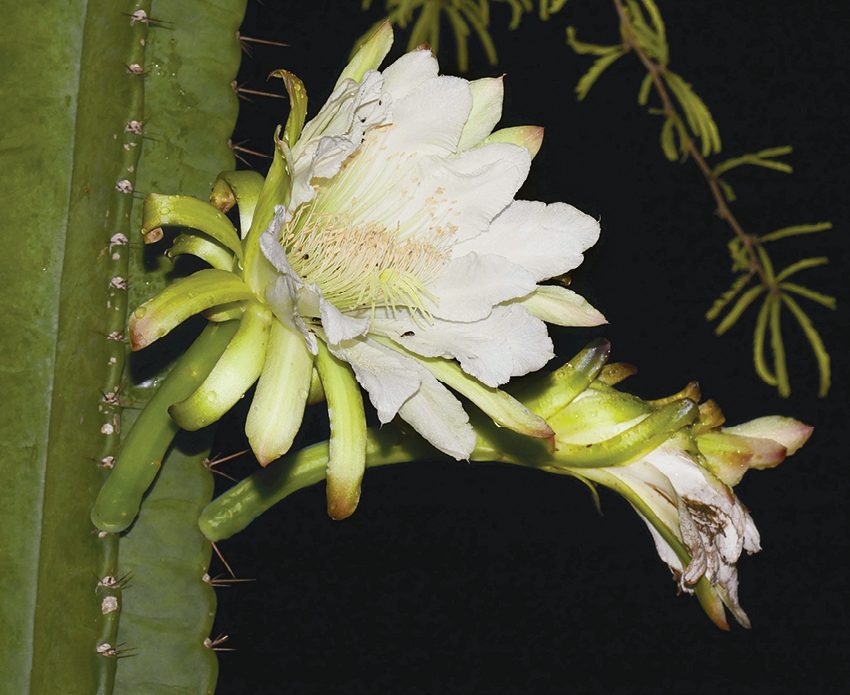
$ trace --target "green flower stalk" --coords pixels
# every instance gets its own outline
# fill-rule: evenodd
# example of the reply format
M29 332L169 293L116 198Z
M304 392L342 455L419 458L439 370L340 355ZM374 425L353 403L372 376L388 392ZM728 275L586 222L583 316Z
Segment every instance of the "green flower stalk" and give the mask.
M665 400L647 402L613 388L615 383L631 372L622 365L606 366L610 345L597 340L554 373L520 384L515 396L531 411L546 419L555 433L551 439L530 438L501 427L480 412L471 416L477 440L470 461L509 463L575 477L590 486L598 503L595 487L598 483L623 495L647 524L661 559L668 564L681 590L696 594L708 616L721 628L728 629L724 604L745 628L751 625L738 600L736 563L742 552L754 553L760 549L759 534L749 513L731 489L749 468L771 468L801 448L813 429L788 417L763 417L735 427L722 428L723 416L712 400L697 406L700 391L695 383ZM327 441L292 454L244 480L209 505L201 515L200 527L207 539L218 541L235 535L261 513L297 490L323 480L331 450ZM367 431L365 457L367 468L408 461L432 459L440 454L416 434L389 427Z
M194 254L212 266L174 283L132 313L129 336L134 351L150 345L192 315L202 313L212 322L240 321L239 329L203 384L168 411L178 426L191 431L215 422L257 382L246 424L247 440L264 467L289 451L311 392L324 392L332 424L328 465L328 514L345 519L356 509L365 464L363 387L384 425L398 415L441 452L459 460L470 458L477 438L466 411L452 391L463 394L502 426L532 438L550 439L554 433L544 419L498 388L509 380L540 369L555 355L545 322L567 325L599 325L605 318L573 291L540 283L576 268L600 233L597 221L568 205L514 200L542 140L542 128L524 127L493 130L501 115L502 79L467 80L439 75L435 57L423 46L378 72L392 42L392 28L384 23L362 47L342 73L328 102L306 123L306 89L293 74L280 70L292 104L287 124L275 134L275 157L266 178L242 172L220 174L209 203L179 196L153 195L147 201L143 232L147 242L159 241L169 225L192 229L177 236L169 255ZM225 216L238 204L240 230Z

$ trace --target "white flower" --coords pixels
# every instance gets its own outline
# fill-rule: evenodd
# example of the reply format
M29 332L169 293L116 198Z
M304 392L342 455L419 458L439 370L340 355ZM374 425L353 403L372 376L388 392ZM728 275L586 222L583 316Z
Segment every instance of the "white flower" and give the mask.
M385 424L398 414L438 449L460 460L469 457L477 438L459 401L440 381L447 382L476 401L510 379L539 369L555 355L543 319L564 325L599 325L605 319L579 296L561 287L537 284L576 268L599 234L599 223L569 205L514 200L542 138L541 128L516 128L492 132L502 113L502 78L473 81L438 75L437 61L428 49L413 50L381 72L375 70L389 49L391 30L385 24L346 69L328 101L297 137L297 122L288 124L284 141L279 142L291 178L284 204L275 207L274 219L260 238L261 251L278 272L264 296L278 318L302 334L310 353L317 355L321 340L338 360L348 363ZM552 431L539 419L527 427L530 434L549 437ZM463 371L446 375L455 359Z
M629 373L616 364L605 368L610 344L597 339L553 374L531 378L516 391L518 398L530 409L545 419L554 431L554 447L541 446L540 442L505 435L487 423L476 424L478 440L474 460L503 460L577 477L591 487L598 482L624 496L648 526L661 559L669 566L682 592L695 593L709 617L721 628L728 629L724 604L743 626L751 626L739 602L736 564L743 552L752 553L760 550L759 533L749 513L732 489L748 468L773 467L798 450L810 436L813 429L791 418L765 417L735 427L721 428L725 418L712 400L697 406L700 395L695 381L672 397L649 403L619 391L612 386Z
M709 472L699 466L686 452L674 444L668 443L649 454L640 462L609 471L628 484L637 495L642 493L651 510L648 515L638 511L652 534L659 556L670 568L681 589L692 594L701 579L705 578L713 591L743 626L750 627L750 622L739 602L736 564L743 551L751 554L761 550L759 533L748 511L735 494ZM659 530L659 521L686 547L690 558L685 566L671 543ZM704 607L719 626L726 627L722 608L701 597Z

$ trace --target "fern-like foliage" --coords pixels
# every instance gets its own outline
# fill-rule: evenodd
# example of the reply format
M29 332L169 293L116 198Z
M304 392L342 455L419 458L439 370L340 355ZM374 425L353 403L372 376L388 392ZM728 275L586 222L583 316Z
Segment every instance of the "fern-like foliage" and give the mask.
M439 53L441 24L444 16L452 28L456 46L459 72L466 72L469 66L468 49L468 38L474 32L477 36L491 65L497 62L496 49L488 29L490 25L490 0L386 0L387 15L369 29L355 44L355 50L383 22L388 20L395 26L405 30L412 25L407 50L411 50L424 43L428 43L435 54ZM511 12L510 29L517 29L524 14L534 10L534 0L491 0L509 5ZM545 20L562 9L567 0L539 0L539 17ZM363 9L368 10L373 0L363 0Z
M638 91L638 104L647 107L653 88L661 102L662 108L649 108L650 113L664 116L660 137L661 152L671 161L692 159L701 169L717 203L717 213L729 226L735 235L729 246L733 272L736 276L730 288L720 296L706 314L708 321L721 319L715 330L717 336L726 333L756 300L761 300L761 307L756 318L753 342L753 356L756 373L767 383L776 387L782 396L789 396L790 390L781 323L783 306L787 309L799 325L813 350L820 374L818 395L825 396L830 386L830 359L819 334L810 318L794 297L803 297L830 309L836 308L834 298L788 280L795 273L828 263L825 257L805 258L790 264L777 274L765 245L788 237L831 229L830 223L796 225L759 236L746 234L727 205L736 199L733 189L722 176L745 164L791 174L792 167L776 158L792 153L789 146L771 148L728 159L710 168L705 158L722 151L719 130L707 106L683 78L669 69L669 52L663 20L655 0L614 0L620 19L621 44L604 46L577 41L575 27L567 28L567 42L576 53L598 56L576 87L577 98L583 100L604 71L619 58L629 52L635 53L647 70ZM770 344L771 360L766 353L766 343Z

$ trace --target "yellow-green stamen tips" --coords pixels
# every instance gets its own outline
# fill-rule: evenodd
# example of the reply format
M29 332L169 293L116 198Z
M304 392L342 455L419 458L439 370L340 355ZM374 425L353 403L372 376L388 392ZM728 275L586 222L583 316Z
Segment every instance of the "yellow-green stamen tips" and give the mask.
M324 214L314 216L310 207L302 206L284 227L279 238L293 269L307 282L314 282L320 287L324 297L342 311L364 308L407 308L411 313L431 317L425 300L437 301L426 287L439 276L449 259L449 252L441 249L426 240L409 238L400 243L396 234L377 222L354 225L347 216Z

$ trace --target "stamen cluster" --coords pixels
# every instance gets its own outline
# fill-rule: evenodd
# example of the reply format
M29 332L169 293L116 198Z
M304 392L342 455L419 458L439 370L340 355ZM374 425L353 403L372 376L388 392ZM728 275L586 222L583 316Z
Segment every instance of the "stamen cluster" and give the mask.
M313 214L310 207L303 205L283 228L279 239L293 268L305 281L314 282L320 287L325 298L342 311L383 307L394 310L402 307L426 317L431 317L425 300L437 300L425 287L439 276L449 259L451 251L442 249L423 239L409 238L400 243L396 233L374 221L355 225L347 215Z

